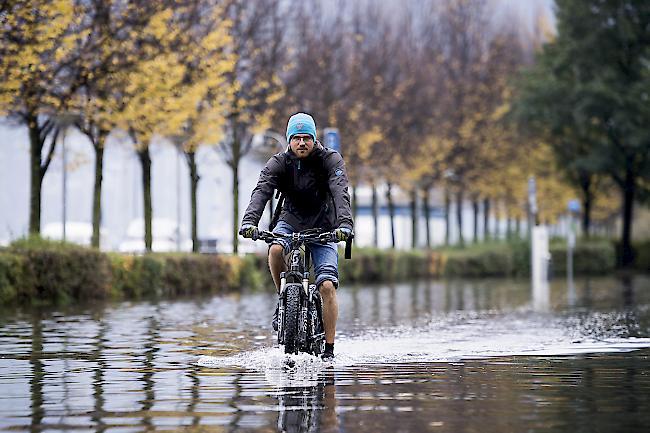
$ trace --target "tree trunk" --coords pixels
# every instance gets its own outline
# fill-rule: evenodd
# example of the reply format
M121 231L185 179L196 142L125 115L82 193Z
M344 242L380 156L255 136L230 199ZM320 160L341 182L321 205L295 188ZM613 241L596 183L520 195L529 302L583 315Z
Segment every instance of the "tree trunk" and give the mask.
M394 224L394 207L392 197L392 183L387 183L386 197L388 206L390 222L391 240L391 245L393 249L396 247L395 231Z
M462 189L457 192L457 205L456 212L458 229L459 243L460 246L464 246L463 226L462 208L463 204L463 193Z
M30 145L30 197L29 220L29 235L40 235L41 211L41 194L43 177L41 174L41 155L43 143L40 137L40 129L38 125L36 117L29 117L28 122Z
M146 252L152 252L152 207L151 184L151 159L148 145L141 150L137 150L137 154L141 162L142 172L143 198L144 214L144 228L145 236L144 234L145 248Z
M238 174L241 157L242 145L240 135L238 132L239 123L234 119L233 126L232 159L229 164L232 171L232 197L233 201L232 212L232 238L233 254L237 254L238 250L239 236L238 232L239 222L239 178Z
M593 198L590 194L590 197L585 199L583 203L584 210L582 217L582 232L585 238L589 238L591 229L591 214Z
M373 243L374 247L378 248L378 202L376 186L373 184L371 189L372 195L372 203L373 225Z
M427 249L431 249L431 242L430 223L429 218L430 220L430 213L429 192L429 188L427 187L423 189L423 202L425 222L426 234L426 243Z
M233 253L236 254L238 253L238 245L239 203L238 197L239 189L239 183L238 172L239 160L235 160L232 167L233 182L232 186L233 202L233 244Z
M588 238L590 237L591 225L591 214L593 202L593 194L590 192L585 195L583 202L582 228L582 232L585 237Z
M357 186L353 184L351 188L352 192L352 205L353 221L356 221L358 212L357 191Z
M418 245L418 229L417 200L417 189L413 188L410 194L410 199L411 203L410 203L412 222L412 249L416 249Z
M633 207L636 191L635 178L632 171L629 167L626 171L623 187L623 195L624 199L623 206L623 214L621 255L622 265L624 268L632 265L634 258L631 243L631 239L633 212Z
M510 215L508 211L506 211L506 239L509 240L512 238L512 220Z
M450 246L450 217L451 199L449 189L445 188L444 202L445 210L445 246Z
M518 216L515 221L515 237L516 239L520 239L521 237L521 220Z
M582 234L588 239L590 235L591 214L593 199L593 191L592 193L593 184L591 175L585 174L579 178L579 186L582 193L582 203L583 207L582 224Z
M472 202L473 216L473 243L478 243L479 241L478 227L479 215L479 205L478 200L477 198L473 198Z
M487 197L483 201L483 231L484 229L483 238L484 242L487 242L490 238L489 222L490 208L490 201Z
M100 248L101 210L101 200L103 176L103 167L104 147L106 135L100 133L94 141L93 139L93 146L95 153L95 174L93 195L92 218L92 230L91 245L95 248Z
M191 227L192 251L195 253L199 252L200 248L198 236L197 204L197 197L198 185L200 178L197 167L196 160L196 155L195 151L187 151L185 153L190 175L190 187L191 209Z

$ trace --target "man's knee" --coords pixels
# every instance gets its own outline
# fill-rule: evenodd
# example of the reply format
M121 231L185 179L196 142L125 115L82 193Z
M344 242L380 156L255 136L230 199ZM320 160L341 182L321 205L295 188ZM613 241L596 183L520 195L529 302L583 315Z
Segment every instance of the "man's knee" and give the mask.
M284 253L284 249L282 245L277 244L273 244L270 246L269 253L269 259L274 261L283 260Z
M336 288L333 282L329 280L324 280L320 285L319 289L322 297L326 299L337 296L336 295Z

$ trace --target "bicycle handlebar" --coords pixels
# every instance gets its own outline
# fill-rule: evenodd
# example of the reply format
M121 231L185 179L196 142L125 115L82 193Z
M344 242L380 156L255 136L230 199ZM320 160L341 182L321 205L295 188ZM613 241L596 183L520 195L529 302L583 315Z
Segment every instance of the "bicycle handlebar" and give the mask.
M275 233L268 231L259 231L257 239L262 240L268 243L272 242L275 239L287 239L296 242L316 241L323 243L331 242L336 240L335 232L322 232L311 229L300 232L296 232L291 234Z
M303 231L290 234L274 233L270 231L259 231L257 238L252 240L262 240L270 244L275 239L288 239L294 242L301 242L314 241L322 243L334 242L338 242L334 231L329 231L323 232L318 229L310 229ZM351 257L352 242L354 237L352 234L345 242L346 243L345 250L345 259L350 259Z

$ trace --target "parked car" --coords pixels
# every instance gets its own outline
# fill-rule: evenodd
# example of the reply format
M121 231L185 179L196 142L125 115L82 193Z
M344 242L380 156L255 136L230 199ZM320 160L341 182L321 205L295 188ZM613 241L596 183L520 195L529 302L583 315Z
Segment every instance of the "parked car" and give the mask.
M162 218L154 218L152 221L152 251L157 252L172 252L181 251L188 252L192 250L192 240L186 235L187 231L184 225L178 227L176 221ZM126 236L119 245L118 250L121 252L138 253L142 253L146 252L144 240L144 219L135 219L130 222L127 228Z
M93 229L91 223L74 221L70 221L65 223L65 240L72 243L89 246L91 243ZM54 240L63 240L63 222L52 222L44 225L41 231L41 237ZM108 232L105 228L100 228L100 245L104 246L107 245Z

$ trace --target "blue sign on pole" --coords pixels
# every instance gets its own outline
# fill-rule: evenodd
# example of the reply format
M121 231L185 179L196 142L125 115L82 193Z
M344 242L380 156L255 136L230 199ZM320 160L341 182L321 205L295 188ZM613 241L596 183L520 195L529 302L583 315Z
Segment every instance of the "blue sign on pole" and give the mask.
M324 128L324 146L331 149L335 150L341 154L341 148L340 137L338 129L334 128Z
M569 200L568 205L568 210L571 212L577 213L580 212L580 204L579 200L575 199L571 199L573 200Z

